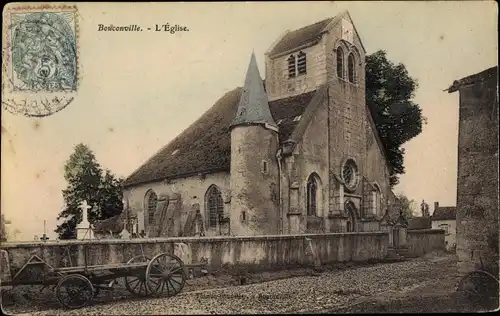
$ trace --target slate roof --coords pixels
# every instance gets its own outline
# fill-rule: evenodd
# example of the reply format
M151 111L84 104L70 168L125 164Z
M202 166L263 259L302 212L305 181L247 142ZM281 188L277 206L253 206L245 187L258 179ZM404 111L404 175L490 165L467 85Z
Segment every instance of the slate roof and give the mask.
M442 207L440 206L435 210L432 216L432 220L455 220L456 218L456 207Z
M223 96L205 113L178 136L149 159L127 178L124 183L126 187L148 182L160 181L166 178L176 178L206 173L230 170L230 131L229 127L235 115L240 99L242 88L236 88ZM280 142L287 140L300 121L294 121L295 117L302 115L317 91L313 91L296 96L277 100L269 102L269 107L274 119L278 124Z
M234 127L239 125L256 124L262 124L267 125L276 130L277 126L269 109L268 96L265 90L263 80L261 79L254 52L252 53L246 76L244 85L236 114L232 122L231 127Z
M270 53L270 55L274 55L282 53L314 40L321 35L322 32L325 28L334 18L329 18L315 23L287 33L284 36L275 46Z
M408 229L429 229L432 227L431 222L431 218L427 217L414 217L408 220Z

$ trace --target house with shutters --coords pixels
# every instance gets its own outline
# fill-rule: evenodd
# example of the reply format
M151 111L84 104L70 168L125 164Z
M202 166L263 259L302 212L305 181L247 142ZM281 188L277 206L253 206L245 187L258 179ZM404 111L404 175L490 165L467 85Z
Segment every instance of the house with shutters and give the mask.
M390 171L381 140L365 100L365 49L349 13L345 12L338 15L281 35L265 53L265 81L257 65L257 57L252 53L246 75L242 74L243 84L223 96L194 123L140 166L126 179L124 195L128 206L128 212L137 216L139 228L151 236L238 235L298 234L303 233L369 231L379 230L380 219L387 213L394 199L389 182Z

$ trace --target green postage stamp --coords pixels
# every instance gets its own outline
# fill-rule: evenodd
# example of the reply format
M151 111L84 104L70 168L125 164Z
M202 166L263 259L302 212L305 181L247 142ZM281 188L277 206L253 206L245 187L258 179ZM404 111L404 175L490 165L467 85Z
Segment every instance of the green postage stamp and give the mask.
M76 5L62 4L57 5L47 4L36 5L24 4L11 4L5 7L3 14L3 21L4 25L2 55L3 60L2 64L2 108L12 113L33 117L41 117L54 114L69 105L77 93L79 80L78 39L78 13Z

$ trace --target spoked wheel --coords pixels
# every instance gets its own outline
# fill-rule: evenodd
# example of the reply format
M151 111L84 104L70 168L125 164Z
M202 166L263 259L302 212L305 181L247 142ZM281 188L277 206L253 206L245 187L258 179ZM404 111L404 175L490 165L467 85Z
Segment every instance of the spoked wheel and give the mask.
M154 257L149 264L146 270L146 277L147 283L150 287L150 291L156 296L166 295L168 297L174 296L182 290L185 284L186 278L183 261L176 256L168 253L164 253Z
M56 289L56 296L60 304L64 307L74 309L83 307L89 303L92 299L94 295L94 289L89 279L82 275L76 274L71 274L63 277L58 283Z
M149 296L151 293L146 285L146 271L144 270L138 274L133 276L125 276L125 286L128 291L132 294L136 296L142 297ZM149 258L142 255L138 255L129 260L127 263L149 262Z
M494 298L498 300L499 286L499 282L494 276L487 272L483 271L474 271L462 277L456 290L465 294L470 301L475 304L486 299Z

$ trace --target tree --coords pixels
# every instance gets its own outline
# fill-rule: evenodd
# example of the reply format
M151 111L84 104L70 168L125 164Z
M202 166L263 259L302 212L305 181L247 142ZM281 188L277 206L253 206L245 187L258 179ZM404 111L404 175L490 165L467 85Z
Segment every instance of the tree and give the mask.
M410 200L403 194L398 194L397 196L401 210L402 211L405 218L408 219L412 218L416 208L414 199Z
M117 215L122 211L122 180L116 178L109 170L103 171L97 162L94 154L85 144L78 144L66 164L64 170L64 177L68 184L67 188L63 190L64 208L60 213L57 219L65 219L54 231L58 234L60 239L71 239L76 238L76 226L83 220L80 205L85 200L90 207L87 219L90 223Z
M20 234L20 230L16 228L13 229L6 226L12 224L12 222L4 217L4 214L1 214L0 219L0 241L3 242L10 240L10 241L15 240L17 240L17 235Z
M400 147L405 143L418 135L422 132L422 125L426 123L426 118L422 116L422 111L418 104L414 103L412 100L418 85L417 81L409 76L407 69L402 63L395 64L388 60L385 51L380 50L370 55L366 56L366 100L375 123L381 138L390 168L390 184L393 186L399 183L399 175L405 173L403 162L404 158L404 148Z
M7 240L7 236L6 227L5 225L7 224L4 218L4 214L1 214L0 217L0 241L4 242L5 241Z
M112 217L117 215L121 213L123 209L123 180L115 177L109 170L106 170L101 182L99 193L99 208L101 211L99 215L99 219L104 219Z

